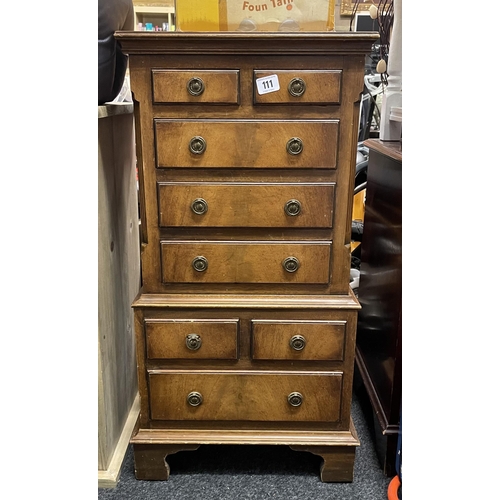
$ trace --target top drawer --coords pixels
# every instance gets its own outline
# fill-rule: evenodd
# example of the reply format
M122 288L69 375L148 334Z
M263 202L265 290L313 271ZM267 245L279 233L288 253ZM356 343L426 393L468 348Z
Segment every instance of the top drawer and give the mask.
M239 70L211 70L207 71L199 70L186 71L182 70L152 70L153 103L171 103L220 104L239 104Z
M254 70L254 104L318 104L323 105L340 103L341 81L342 70L331 70L267 71L262 71ZM279 89L270 91L277 82ZM260 87L264 89L267 93L259 94ZM258 80L262 78L260 86Z

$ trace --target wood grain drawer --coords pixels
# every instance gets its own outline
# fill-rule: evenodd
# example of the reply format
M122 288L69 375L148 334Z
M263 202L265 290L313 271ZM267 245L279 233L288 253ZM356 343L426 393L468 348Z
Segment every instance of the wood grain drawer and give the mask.
M153 98L153 103L185 103L208 104L239 104L239 70L160 70L152 70Z
M171 372L149 371L151 419L156 420L273 421L313 421L334 422L340 419L342 372L295 372L235 371Z
M254 70L254 104L318 104L323 105L340 103L341 82L342 70L323 70L269 71ZM257 87L256 80L270 76L271 75L276 75L279 83L279 90L260 95Z
M282 284L309 283L325 284L329 282L330 266L331 242L256 242L234 241L205 241L201 242L185 241L161 241L162 279L164 283L278 283Z
M344 350L346 330L346 321L290 321L252 320L252 358L258 360L317 360L340 361L344 360Z
M158 183L159 226L164 227L192 226L213 227L283 227L292 228L317 227L328 228L332 227L335 184L289 184L267 183L263 184L247 183Z
M238 327L239 323L238 319L216 320L161 319L157 320L147 319L145 325L147 355L148 359L238 359Z
M331 169L336 168L339 124L337 120L232 120L179 120L155 119L154 123L155 129L156 159L158 168L185 168L189 167L208 168L276 168Z

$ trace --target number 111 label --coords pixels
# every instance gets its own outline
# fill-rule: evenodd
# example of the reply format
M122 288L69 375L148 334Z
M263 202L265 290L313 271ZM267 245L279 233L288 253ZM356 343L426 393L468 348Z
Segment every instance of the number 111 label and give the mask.
M267 93L279 91L280 87L278 77L276 74L256 79L257 89L259 95L267 94Z

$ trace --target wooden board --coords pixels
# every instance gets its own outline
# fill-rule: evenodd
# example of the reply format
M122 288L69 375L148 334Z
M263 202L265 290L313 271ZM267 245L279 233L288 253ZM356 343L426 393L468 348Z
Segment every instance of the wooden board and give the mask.
M116 452L137 392L137 383L133 326L133 313L130 305L138 292L140 283L139 225L138 214L133 115L130 103L127 110L127 105L108 105L99 107L98 136L98 345L99 376L98 393L98 471L106 471L117 457Z

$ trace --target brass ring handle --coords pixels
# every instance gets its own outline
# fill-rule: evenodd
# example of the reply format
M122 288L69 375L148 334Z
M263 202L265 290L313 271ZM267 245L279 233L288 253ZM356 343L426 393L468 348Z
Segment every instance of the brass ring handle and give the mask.
M298 97L302 96L305 92L306 88L306 85L303 79L297 77L291 79L288 85L288 91L290 95L294 97Z
M208 203L202 198L196 198L191 204L191 209L195 214L200 215L205 214L208 210Z
M190 94L194 96L198 96L202 94L203 93L205 89L205 85L202 79L198 77L193 77L188 81L187 85L187 89Z
M301 204L298 200L292 199L288 201L287 201L284 207L284 210L287 216L296 216L300 214L301 210Z
M303 143L301 139L297 137L293 137L287 141L286 148L287 152L291 155L296 155L300 154L303 150Z
M292 273L297 271L300 267L300 263L298 259L294 257L288 257L283 260L282 265L284 269L288 272Z
M200 336L196 334L188 334L186 337L186 344L187 348L194 351L199 349L200 348L202 344L202 340Z
M189 150L194 154L200 155L204 153L206 149L206 142L204 138L200 136L195 136L190 140L189 145Z
M306 344L306 340L303 336L299 335L295 335L290 339L289 344L291 348L297 351L299 351L303 350Z
M192 266L195 271L201 272L205 271L208 267L208 260L203 256L198 256L194 258L192 262Z
M293 392L288 395L288 402L291 406L296 407L300 406L301 405L303 401L303 397L301 393L297 392Z
M203 400L203 399L202 395L198 392L193 391L188 394L187 399L188 404L194 407L196 407L202 404Z

